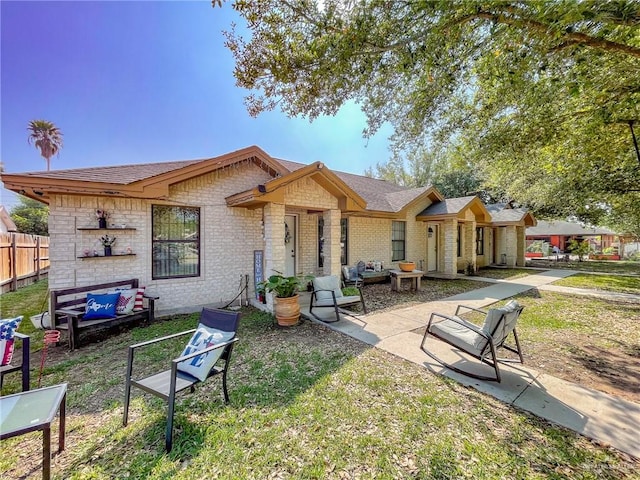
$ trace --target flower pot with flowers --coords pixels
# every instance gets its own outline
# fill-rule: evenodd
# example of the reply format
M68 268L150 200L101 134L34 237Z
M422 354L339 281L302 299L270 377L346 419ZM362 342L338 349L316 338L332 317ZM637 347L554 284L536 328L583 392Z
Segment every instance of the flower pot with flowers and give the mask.
M96 216L98 220L99 229L100 228L107 228L107 220L109 216L109 214L106 210L98 209L96 211Z
M260 283L258 288L268 293L272 291L275 295L275 302L274 311L278 324L282 326L292 326L297 324L300 316L300 312L299 297L298 293L301 283L299 278L294 276L286 277L279 273L269 277L265 281Z
M116 241L116 237L110 237L107 233L107 235L101 237L100 239L101 243L104 248L104 255L107 256L111 256L112 254L112 246Z

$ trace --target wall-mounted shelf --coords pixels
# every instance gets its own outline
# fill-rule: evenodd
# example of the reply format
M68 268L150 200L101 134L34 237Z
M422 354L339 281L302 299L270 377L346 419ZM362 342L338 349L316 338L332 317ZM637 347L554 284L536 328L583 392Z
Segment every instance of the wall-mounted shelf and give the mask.
M77 230L84 231L97 231L114 230L118 230L122 231L127 230L136 230L136 228L132 227L119 227L115 226L113 227L102 228L94 227L78 227Z
M137 254L133 253L128 253L126 254L113 254L109 256L102 255L92 256L93 255L85 256L79 256L76 258L81 259L103 259L122 256L134 256Z

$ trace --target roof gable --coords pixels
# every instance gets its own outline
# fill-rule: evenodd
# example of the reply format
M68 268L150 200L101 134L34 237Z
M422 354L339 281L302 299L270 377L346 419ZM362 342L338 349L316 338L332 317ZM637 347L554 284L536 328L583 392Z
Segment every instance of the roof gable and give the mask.
M476 221L483 222L490 222L491 218L489 213L480 198L476 196L467 196L448 199L443 200L432 204L416 216L416 219L425 221L440 220L450 218L455 218L461 220L465 219L465 213L470 210L474 214Z
M233 152L207 159L127 165L12 174L2 173L2 180L8 189L45 203L49 203L49 195L55 193L98 195L107 195L138 198L160 198L169 196L169 186L173 184L231 166L240 162L253 162L274 177L285 174L289 171L256 145Z

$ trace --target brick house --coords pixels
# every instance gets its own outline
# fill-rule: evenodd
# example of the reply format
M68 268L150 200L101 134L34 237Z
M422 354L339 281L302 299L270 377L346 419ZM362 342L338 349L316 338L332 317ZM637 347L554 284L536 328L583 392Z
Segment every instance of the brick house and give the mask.
M515 209L510 217L499 210L491 211L476 197L446 199L433 187L407 189L386 181L334 171L319 161L308 165L273 158L259 148L254 146L210 159L1 175L6 188L50 205L49 223L51 268L49 279L51 289L136 277L161 299L156 303L158 314L199 310L202 305L226 303L237 295L241 278L249 276L250 298L254 297L256 261L265 277L277 271L287 274L340 274L342 265L353 265L360 260L382 262L385 268L395 268L399 260L415 261L420 269L453 277L469 263L477 267L498 263L524 265L525 226L536 225L532 215ZM117 238L112 257L103 257L99 239L106 233ZM109 212L108 230L99 230L95 213L98 208Z

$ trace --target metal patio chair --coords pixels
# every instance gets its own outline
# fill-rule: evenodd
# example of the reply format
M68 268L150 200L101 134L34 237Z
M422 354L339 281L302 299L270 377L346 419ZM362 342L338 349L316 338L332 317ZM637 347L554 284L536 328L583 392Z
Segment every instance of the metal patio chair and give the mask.
M340 279L336 276L324 276L322 277L316 277L312 280L313 290L311 297L309 309L309 313L319 320L328 323L336 322L340 320L340 312L345 307L361 304L365 315L367 311L362 292L362 286L357 286L360 295L345 296L342 291L342 287ZM336 316L336 320L326 320L319 317L313 313L313 308L333 308Z
M500 308L495 308L485 311L459 304L454 317L438 313L432 313L420 346L425 353L442 365L451 370L477 379L501 382L501 378L498 363L523 363L523 358L516 330L516 323L524 307L513 300ZM447 343L481 362L493 367L496 376L479 375L446 363L427 347L427 341L430 336ZM483 325L479 326L461 318L460 313L462 309L479 312L485 315ZM499 358L496 351L501 348L516 353L519 359ZM515 348L506 344L507 339L512 333L515 341Z
M172 448L173 424L176 394L188 388L193 393L197 384L217 375L222 375L222 386L225 404L229 402L227 386L227 373L234 344L238 341L236 334L241 313L222 310L204 308L201 313L198 328L129 346L126 376L123 425L127 426L131 387L133 386L153 395L160 397L168 403L167 422L165 436L166 451L170 452ZM133 379L134 354L140 348L179 337L188 334L193 334L181 356L170 361L170 368L159 373L141 378Z

